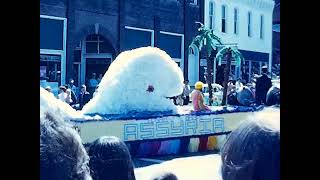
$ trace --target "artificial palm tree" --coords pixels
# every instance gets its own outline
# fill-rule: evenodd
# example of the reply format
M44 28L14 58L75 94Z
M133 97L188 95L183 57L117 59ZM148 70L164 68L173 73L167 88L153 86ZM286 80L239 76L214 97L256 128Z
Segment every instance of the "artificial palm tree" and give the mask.
M233 59L236 63L236 67L240 67L241 65L244 61L244 59L241 53L235 48L228 46L226 46L219 51L216 56L216 59L218 62L220 66L223 59L226 59L226 66L224 70L223 93L222 105L224 105L226 104L227 96L227 85L229 80L230 68L231 62Z
M193 40L191 44L195 45L198 48L200 52L204 46L206 49L207 70L207 75L206 80L208 85L209 91L209 105L212 105L212 68L213 70L212 63L213 65L212 61L216 51L218 45L222 45L222 43L219 37L214 34L212 29L206 28L201 22L201 27L198 29L199 33Z

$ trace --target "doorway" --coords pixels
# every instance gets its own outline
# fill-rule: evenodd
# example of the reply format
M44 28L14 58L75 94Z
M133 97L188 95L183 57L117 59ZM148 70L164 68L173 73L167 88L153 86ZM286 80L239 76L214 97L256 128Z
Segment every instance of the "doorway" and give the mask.
M109 55L105 55L103 56L99 55L91 56L87 56L85 62L86 60L86 73L85 71L86 83L90 79L93 73L95 73L97 77L98 78L101 73L102 75L103 76L108 69L110 65L112 62L112 57L110 53Z
M80 80L81 84L85 84L86 86L91 88L92 92L98 84L100 79L99 78L100 73L103 76L108 69L113 60L113 56L114 50L111 45L102 35L96 34L91 34L93 35L88 35L85 40L82 41L81 50L81 76ZM92 80L90 81L95 83L89 83L91 78ZM93 79L97 79L98 83L94 80ZM95 74L95 77L93 78L93 74Z

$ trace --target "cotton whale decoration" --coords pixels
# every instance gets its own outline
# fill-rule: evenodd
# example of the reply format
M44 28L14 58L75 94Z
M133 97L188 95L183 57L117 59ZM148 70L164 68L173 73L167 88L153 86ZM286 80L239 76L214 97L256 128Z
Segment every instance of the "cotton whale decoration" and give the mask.
M78 111L74 110L71 106L64 102L63 102L55 97L52 93L50 93L44 89L45 88L40 87L40 116L41 116L47 111L49 111L64 118L69 118L67 119L73 118L77 118L82 117L82 115L80 111Z
M183 73L179 67L166 52L154 47L144 47L123 52L113 61L108 70L103 77L99 85L98 92L83 108L82 112L85 114L127 114L133 112L138 112L147 111L151 112L168 111L177 112L177 108L168 97L176 96L182 93L183 89Z

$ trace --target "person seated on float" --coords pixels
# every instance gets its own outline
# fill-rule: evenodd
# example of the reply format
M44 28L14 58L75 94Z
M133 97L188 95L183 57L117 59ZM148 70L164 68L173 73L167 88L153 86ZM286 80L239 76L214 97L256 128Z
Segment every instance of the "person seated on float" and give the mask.
M270 108L256 113L252 118L252 120L246 121L239 126L236 130L232 131L221 150L221 157L222 163L221 172L223 180L272 180L280 180L280 110L276 108Z
M128 149L124 142L118 138L113 136L102 136L93 142L88 148L88 152L90 159L89 165L91 170L92 178L99 180L135 180L134 168L130 154Z
M254 95L250 88L246 86L244 86L240 87L237 91L236 96L238 104L242 106L250 106L254 105L255 101Z
M83 146L79 135L76 131L70 124L66 123L64 119L56 114L45 112L44 114L40 114L40 180L92 180L90 175L90 171L88 166L89 158Z
M195 112L196 111L210 111L210 108L204 104L204 96L202 92L203 84L204 83L200 82L201 81L195 83L195 89L192 91L191 96L193 107Z
M227 85L227 97L230 93L231 94L236 91L236 87L233 81L234 80L229 80L228 84Z

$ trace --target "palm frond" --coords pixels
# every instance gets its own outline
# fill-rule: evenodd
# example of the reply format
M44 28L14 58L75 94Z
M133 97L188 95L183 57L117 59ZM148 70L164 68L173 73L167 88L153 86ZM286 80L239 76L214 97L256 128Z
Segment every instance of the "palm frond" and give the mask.
M226 46L224 47L217 53L216 58L218 61L219 65L221 65L221 62L226 53L230 50L231 51L233 60L236 61L236 66L241 66L241 62L245 61L244 60L244 58L238 49L233 48L235 47Z
M221 45L222 43L221 39L219 37L212 33L210 33L210 38L215 40L215 42L216 40L218 44Z

